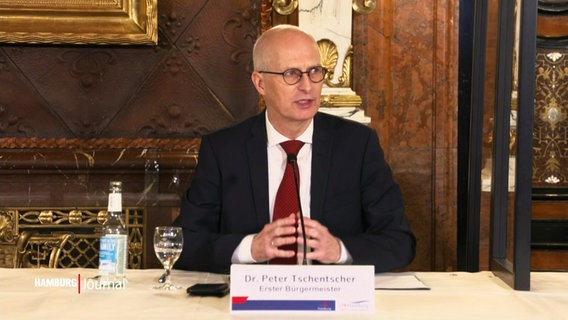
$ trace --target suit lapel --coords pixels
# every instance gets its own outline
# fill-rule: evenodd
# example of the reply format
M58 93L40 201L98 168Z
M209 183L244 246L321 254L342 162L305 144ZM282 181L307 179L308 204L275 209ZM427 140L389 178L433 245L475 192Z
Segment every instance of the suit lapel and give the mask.
M246 149L251 179L253 196L256 210L258 224L261 228L269 222L268 187L267 139L266 132L265 113L263 112L256 117L252 124L250 132L246 142Z
M333 134L328 121L318 113L314 118L314 127L312 153L312 165L311 188L311 195L310 214L312 219L321 220L322 216L321 216L324 204L326 189L328 182L332 149L333 138Z

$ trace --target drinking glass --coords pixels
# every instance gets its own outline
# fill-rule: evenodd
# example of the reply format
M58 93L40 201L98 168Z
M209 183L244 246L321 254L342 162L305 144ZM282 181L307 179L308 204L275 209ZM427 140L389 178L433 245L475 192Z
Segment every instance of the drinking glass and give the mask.
M154 286L154 289L167 290L181 289L181 287L174 285L171 281L171 269L181 254L183 246L183 235L181 227L165 226L159 226L155 228L153 240L154 248L157 257L164 267L166 278L164 283L160 285Z

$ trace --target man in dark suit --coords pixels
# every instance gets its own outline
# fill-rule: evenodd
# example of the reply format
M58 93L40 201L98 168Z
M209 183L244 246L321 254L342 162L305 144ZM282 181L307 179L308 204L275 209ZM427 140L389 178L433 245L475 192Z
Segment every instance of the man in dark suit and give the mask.
M304 217L308 251L306 257L311 263L326 264L369 264L375 266L375 272L388 271L408 265L415 256L415 240L405 216L400 190L384 157L375 131L361 124L318 112L325 71L321 66L319 49L313 37L296 27L281 25L268 30L259 37L253 50L254 71L251 76L253 84L266 103L265 111L235 126L204 136L201 143L198 166L191 187L182 199L181 213L174 223L184 228L184 248L176 268L222 273L228 273L232 263L265 263L277 258L301 257L303 253L283 248L284 245L303 245L302 230L298 223L299 212L291 212L289 216L272 221L277 188L286 166L287 156L280 143L286 140L298 140L304 143L297 155L301 201Z

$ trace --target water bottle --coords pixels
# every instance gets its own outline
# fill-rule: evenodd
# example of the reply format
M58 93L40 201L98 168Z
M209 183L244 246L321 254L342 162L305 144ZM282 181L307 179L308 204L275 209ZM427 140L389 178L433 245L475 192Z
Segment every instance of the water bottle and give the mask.
M99 273L101 285L107 287L124 288L125 280L125 274L127 263L127 229L122 214L122 183L119 181L111 181L109 187L108 208L106 221L103 223L100 241L99 262Z

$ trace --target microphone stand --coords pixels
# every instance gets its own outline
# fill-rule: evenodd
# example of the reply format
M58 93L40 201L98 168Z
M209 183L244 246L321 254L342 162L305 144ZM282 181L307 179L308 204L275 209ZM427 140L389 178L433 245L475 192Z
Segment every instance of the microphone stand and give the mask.
M307 265L307 260L306 256L307 248L307 238L305 233L305 229L303 213L300 196L300 190L298 181L297 164L296 155L290 152L287 156L288 164L289 162L292 166L296 192L298 202L300 217L300 223L302 232L303 244L303 256L302 265Z

